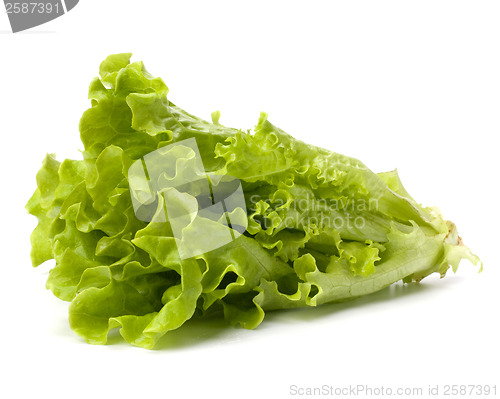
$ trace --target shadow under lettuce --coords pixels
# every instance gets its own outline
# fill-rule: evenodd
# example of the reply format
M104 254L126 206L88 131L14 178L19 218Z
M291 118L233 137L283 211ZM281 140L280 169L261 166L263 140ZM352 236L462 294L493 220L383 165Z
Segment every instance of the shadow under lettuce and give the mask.
M266 324L270 328L279 328L278 324L283 323L284 327L289 323L308 322L355 309L365 308L386 302L389 304L407 297L416 297L429 292L450 288L462 279L458 276L454 278L438 282L431 279L427 282L406 284L397 283L375 293L341 302L329 303L314 307L306 307L290 309L267 311L262 324L253 331L256 335L261 334L266 328ZM194 317L178 329L169 332L159 340L154 350L178 350L212 342L218 344L222 344L228 341L237 341L243 329L240 327L234 327L228 324L223 318L222 312L218 312L205 316ZM115 330L113 334L109 336L108 344L125 343Z

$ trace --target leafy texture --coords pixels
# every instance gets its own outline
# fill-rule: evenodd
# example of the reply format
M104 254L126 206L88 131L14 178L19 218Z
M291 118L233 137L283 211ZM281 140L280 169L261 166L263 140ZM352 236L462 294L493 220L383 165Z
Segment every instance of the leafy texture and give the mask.
M479 261L462 243L453 224L445 220L436 209L421 207L404 189L396 171L376 175L359 161L296 140L269 122L265 113L261 115L253 134L219 125L219 112L213 114L211 123L188 114L167 99L168 90L163 81L150 75L141 62L130 63L130 54L111 55L100 66L100 77L92 81L89 92L92 107L83 114L80 123L81 140L84 146L83 159L58 162L53 155L47 155L36 178L38 186L26 209L40 221L31 236L33 266L55 258L55 266L50 272L46 286L60 299L70 301L69 318L71 327L90 343L104 344L111 329L118 328L126 342L151 349L163 334L179 327L193 316L219 310L230 323L253 329L262 321L266 310L311 306L358 297L380 290L400 280L406 282L419 281L433 272L445 275L450 266L455 270L464 257L476 265ZM180 258L169 221L160 219L166 198L196 212L196 199L188 196L159 195L158 210L149 223L136 217L132 203L127 172L133 162L162 147L189 138L195 137L206 172L237 177L242 182L247 209L237 217L245 217L246 232L232 242L212 251L186 259ZM208 225L192 225L184 232L192 245L213 238L200 236ZM177 173L187 173L188 163Z

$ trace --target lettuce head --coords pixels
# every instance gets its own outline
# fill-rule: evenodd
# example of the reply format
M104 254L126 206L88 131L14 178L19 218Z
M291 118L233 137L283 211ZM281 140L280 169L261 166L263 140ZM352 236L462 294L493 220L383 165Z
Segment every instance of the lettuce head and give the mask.
M50 271L46 285L58 298L69 302L69 322L72 329L92 344L105 344L110 330L118 327L122 337L132 345L151 349L166 332L180 327L189 319L219 312L230 323L253 329L261 323L267 310L314 306L329 302L342 301L376 292L398 281L417 282L435 272L443 278L450 268L455 271L463 258L477 265L480 261L462 242L453 223L444 219L437 208L424 208L407 193L396 171L375 174L358 160L299 141L272 124L262 112L253 132L224 127L219 122L220 113L213 113L211 123L193 116L171 102L165 82L148 74L142 62L130 62L131 54L115 54L101 62L99 74L90 84L89 95L91 106L83 115L79 125L83 159L58 161L54 155L47 155L36 177L37 188L25 208L39 220L31 236L33 267L53 258L56 264Z

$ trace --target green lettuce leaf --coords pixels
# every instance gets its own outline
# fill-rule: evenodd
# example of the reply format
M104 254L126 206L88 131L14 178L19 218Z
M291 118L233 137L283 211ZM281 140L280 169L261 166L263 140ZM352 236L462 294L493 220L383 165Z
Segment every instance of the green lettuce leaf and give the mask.
M219 312L231 324L253 329L260 324L269 310L309 306L355 298L375 292L401 280L406 283L420 280L435 272L443 278L451 266L454 272L463 258L477 265L479 260L463 243L454 224L444 219L437 208L423 208L405 190L396 171L376 174L358 160L298 141L269 122L267 114L262 113L253 132L224 127L219 122L220 112L213 112L211 122L197 118L178 107L167 98L168 89L164 82L148 73L141 62L130 63L131 53L111 55L100 64L100 76L91 82L89 90L90 107L80 119L80 136L83 144L82 159L58 162L53 155L47 155L36 177L37 188L25 208L39 220L31 236L33 267L51 259L56 260L47 280L47 287L60 299L70 301L69 320L72 329L91 344L106 344L110 330L118 328L122 337L132 345L151 349L166 332L179 328L191 318ZM198 209L199 192L181 193L169 187L169 183L198 173L187 155L178 159L173 177L158 172L151 218L146 221L137 215L131 192L130 166L152 152L174 143L195 138L205 171L211 173L212 184L220 176L237 177L243 190L246 203L213 221ZM187 223L180 241L173 232L177 222L164 212L166 208L181 210ZM189 257L182 257L181 248L192 252L205 245L217 248ZM150 180L134 194L146 202ZM233 240L224 245L216 245L230 229ZM243 234L238 233L228 219L246 227Z

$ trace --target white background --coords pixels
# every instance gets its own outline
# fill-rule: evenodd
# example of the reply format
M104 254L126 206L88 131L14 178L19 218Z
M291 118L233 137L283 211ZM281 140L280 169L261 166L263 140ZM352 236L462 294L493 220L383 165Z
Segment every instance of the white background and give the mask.
M6 13L0 14L1 248L1 353L0 396L5 398L34 397L70 398L132 397L177 398L280 398L295 397L290 386L305 387L368 385L372 387L424 387L451 384L496 384L500 396L498 216L498 136L500 132L500 3L496 1L255 1L251 2L83 0L68 15L23 33L10 34ZM88 83L97 74L100 61L110 53L133 51L135 60L143 60L150 72L163 78L169 87L171 100L192 113L209 120L211 111L222 111L221 124L245 129L254 127L260 111L267 111L271 121L299 139L358 158L376 172L398 169L408 191L422 204L439 206L445 216L456 223L465 242L484 262L483 274L465 260L456 275L428 278L419 285L398 286L347 304L268 314L262 325L252 331L215 324L188 325L167 335L155 352L132 347L113 337L108 346L89 346L70 330L67 320L67 304L56 299L44 286L51 263L32 270L29 258L29 234L37 222L23 208L35 187L35 175L46 152L56 152L59 159L81 157L78 124L81 113L90 105L86 98Z

